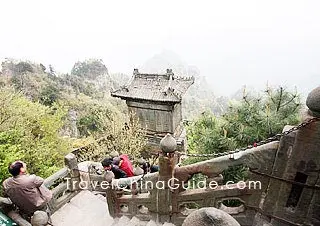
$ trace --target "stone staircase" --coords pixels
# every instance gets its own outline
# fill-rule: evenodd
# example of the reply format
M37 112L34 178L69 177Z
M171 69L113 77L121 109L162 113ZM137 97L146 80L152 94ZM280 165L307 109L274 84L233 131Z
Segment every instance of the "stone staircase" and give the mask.
M125 216L117 219L113 219L109 214L108 207L106 202L106 198L101 195L96 195L88 190L83 190L73 198L67 204L62 207L52 215L52 222L54 226L68 226L72 225L83 226L175 226L170 223L158 224L152 220L147 222L145 221L140 221L138 218L134 217L130 219Z
M72 225L83 226L111 226L114 222L113 218L109 215L108 208L106 202L105 197L100 195L96 195L89 191L83 190L78 194L74 197L66 204L58 210L52 215L52 222L54 226L68 226Z
M124 216L119 219L114 219L114 224L113 222L112 226L174 226L174 225L170 223L158 224L155 221L151 220L147 222L148 221L142 221L135 217L134 217L130 219L128 217Z

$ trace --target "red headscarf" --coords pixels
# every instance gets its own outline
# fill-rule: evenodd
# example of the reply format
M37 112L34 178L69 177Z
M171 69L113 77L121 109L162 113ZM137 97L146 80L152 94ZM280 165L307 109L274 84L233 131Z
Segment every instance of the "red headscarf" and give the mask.
M122 170L127 174L127 177L131 177L134 176L133 169L133 167L127 155L123 154L119 156L122 161L121 165L118 167Z

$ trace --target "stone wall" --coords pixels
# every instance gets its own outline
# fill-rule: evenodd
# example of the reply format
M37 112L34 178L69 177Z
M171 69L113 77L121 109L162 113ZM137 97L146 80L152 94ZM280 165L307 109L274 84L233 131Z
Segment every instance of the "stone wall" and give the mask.
M256 215L254 225L260 226L267 225L279 226L286 225L320 225L320 121L315 121L293 133L282 138L279 146L274 164L265 198L262 200L260 213ZM303 118L305 122L316 116L320 116L320 87L310 93L307 100L309 110L304 113Z

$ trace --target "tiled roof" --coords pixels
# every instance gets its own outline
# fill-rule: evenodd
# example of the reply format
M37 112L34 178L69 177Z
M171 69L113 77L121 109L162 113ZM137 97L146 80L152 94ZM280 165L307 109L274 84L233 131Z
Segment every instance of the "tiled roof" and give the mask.
M134 69L133 77L130 83L111 93L111 95L115 97L119 97L123 99L135 99L156 101L163 102L181 102L183 95L187 90L194 82L194 77L176 77L172 72L172 70L168 69L166 74L143 74L139 73L137 69Z

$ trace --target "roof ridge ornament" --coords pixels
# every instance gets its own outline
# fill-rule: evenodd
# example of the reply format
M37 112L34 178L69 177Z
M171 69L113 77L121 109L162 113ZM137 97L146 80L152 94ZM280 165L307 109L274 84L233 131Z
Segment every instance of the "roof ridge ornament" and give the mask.
M133 72L134 77L135 76L139 74L140 74L137 68L135 68Z
M175 75L172 69L166 69L166 72L158 74L154 73L141 73L138 69L134 69L132 78L123 86L118 90L111 92L111 96L115 97L119 97L126 100L128 99L135 100L147 100L159 102L165 102L180 103L183 95L187 90L193 83L194 78L187 78Z
M174 73L173 74L172 69L167 69L167 73L166 73L169 79L169 83L167 89L169 91L174 91L174 88L172 88L172 84Z

